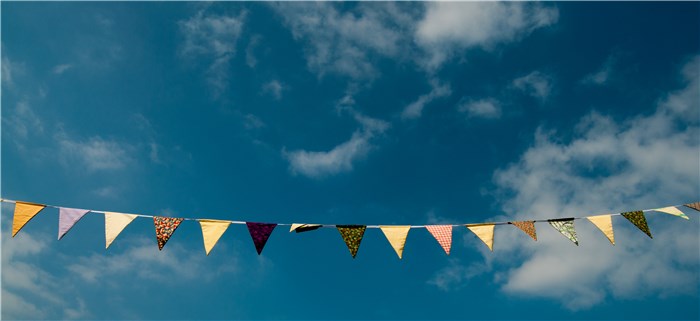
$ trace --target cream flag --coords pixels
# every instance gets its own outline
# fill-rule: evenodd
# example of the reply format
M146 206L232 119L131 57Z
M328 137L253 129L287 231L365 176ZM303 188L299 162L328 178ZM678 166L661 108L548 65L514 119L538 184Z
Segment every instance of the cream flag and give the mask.
M230 221L212 220L200 219L202 220L198 220L201 226L203 236L204 244L206 255L209 255L210 252L227 229L231 223Z
M598 216L593 216L585 217L593 224L608 238L612 245L615 245L614 234L611 215L596 215Z
M395 251L401 260L407 236L410 230L411 226L380 226L380 228Z
M493 252L493 244L494 230L495 224L485 224L483 225L466 225L466 227L479 237L486 245Z
M122 232L124 228L132 222L138 215L131 214L127 214L111 212L105 212L105 231L106 249L108 248L118 235Z
M689 217L684 213L677 208L672 206L671 207L667 207L655 209L653 210L656 211L661 212L673 215L678 216L687 220L689 220Z
M297 233L309 231L317 229L318 229L322 226L319 224L308 224L298 223L295 223L291 224L290 232L296 231Z
M23 227L30 220L43 209L46 207L40 204L28 203L17 201L15 205L13 220L13 224L12 237L14 237Z

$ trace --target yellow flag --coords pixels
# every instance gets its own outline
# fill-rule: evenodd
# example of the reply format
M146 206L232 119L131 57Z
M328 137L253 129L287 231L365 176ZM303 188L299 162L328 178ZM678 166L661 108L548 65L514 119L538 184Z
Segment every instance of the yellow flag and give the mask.
M401 260L407 236L410 230L411 226L380 226L380 228L395 251Z
M615 245L613 228L611 215L596 215L598 216L593 216L585 217L593 224L608 238L612 245Z
M15 205L15 208L13 220L13 224L12 237L13 237L22 229L24 225L28 222L45 207L45 205L30 203L28 203L17 201Z
M483 225L467 225L466 227L479 237L486 245L493 252L493 242L494 230L495 224L485 224Z
M138 215L131 214L127 214L111 212L105 212L105 230L106 250L116 238L123 230L126 226L130 224Z
M653 210L656 211L661 212L673 215L678 216L687 220L689 220L689 217L684 213L677 208L672 206L671 207L659 208Z
M231 223L230 221L213 220L209 220L201 219L203 220L198 220L201 225L206 255L209 255L210 252L227 229Z

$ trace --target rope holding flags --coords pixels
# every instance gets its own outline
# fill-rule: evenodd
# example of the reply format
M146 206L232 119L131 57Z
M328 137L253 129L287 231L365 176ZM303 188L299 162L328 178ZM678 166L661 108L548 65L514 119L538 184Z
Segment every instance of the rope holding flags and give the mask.
M103 214L105 221L105 249L108 249L122 231L137 218L152 218L158 247L161 251L183 221L197 221L201 228L203 242L206 255L209 255L211 251L232 224L238 225L246 224L258 255L262 252L276 226L290 226L290 232L302 233L317 230L321 228L335 228L340 234L352 257L356 257L362 240L367 229L380 229L399 258L402 259L407 237L412 228L425 228L449 256L451 248L453 227L464 226L482 241L493 252L495 227L501 225L513 225L537 242L535 223L547 223L577 246L579 241L574 222L584 218L597 227L610 242L614 246L615 240L612 220L613 216L622 216L651 238L653 238L644 213L654 212L667 214L689 220L688 215L680 209L687 208L700 213L700 202L618 213L567 218L555 218L543 220L534 220L460 224L426 225L352 225L295 223L291 224L281 223L264 223L224 220L179 218L71 208L28 202L0 199L1 203L15 203L12 228L13 237L31 220L48 207L58 209L59 213L58 228L59 241L88 213Z

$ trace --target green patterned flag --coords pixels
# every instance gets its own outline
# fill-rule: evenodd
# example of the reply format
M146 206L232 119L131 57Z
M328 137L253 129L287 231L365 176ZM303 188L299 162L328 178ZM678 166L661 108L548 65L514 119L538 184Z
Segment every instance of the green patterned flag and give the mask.
M633 212L629 212L621 213L621 215L631 222L651 238L653 238L650 231L645 217L643 211L631 211Z
M355 257L359 249L360 244L366 229L366 225L336 225L338 230L346 244L353 258Z
M565 236L574 243L578 246L577 235L574 226L574 219L553 219L548 221L548 223L563 235Z

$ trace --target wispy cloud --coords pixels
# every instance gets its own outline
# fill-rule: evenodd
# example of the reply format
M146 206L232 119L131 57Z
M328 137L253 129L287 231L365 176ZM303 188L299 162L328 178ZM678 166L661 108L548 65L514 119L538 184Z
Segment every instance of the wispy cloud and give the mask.
M86 140L79 140L71 138L64 132L59 132L55 137L58 144L59 157L64 165L71 168L83 168L92 171L117 170L123 168L134 159L130 156L134 147L126 143L105 139L99 136L93 136Z
M512 83L514 87L535 98L541 101L545 101L550 95L552 91L553 83L552 76L539 71L534 71L526 75L515 79L514 79Z
M424 107L435 99L440 98L448 97L452 92L449 84L445 84L441 83L436 79L431 79L430 82L432 88L430 92L426 94L419 96L417 100L411 103L404 108L401 114L401 118L405 120L408 119L415 119L421 117Z
M342 143L327 151L315 151L297 150L289 152L283 149L283 154L290 164L290 170L294 173L300 174L316 179L352 170L355 162L364 158L373 147L370 141L377 135L381 134L389 128L389 123L381 120L368 117L353 111L354 117L361 125L361 129L356 130L348 141Z
M697 198L700 156L696 148L700 143L700 129L697 118L687 118L688 113L697 113L700 108L698 70L699 57L685 65L682 75L688 86L663 96L654 114L634 117L621 122L594 112L582 119L577 126L574 138L564 142L554 132L538 131L533 146L524 152L517 162L495 172L494 177L505 213L516 213L504 219L510 220L578 216L607 213L680 203ZM544 224L538 230L539 242L532 242L515 229L499 229L499 248L492 256L497 268L495 278L505 293L552 299L573 310L589 308L603 302L610 296L620 299L629 299L648 296L698 295L700 256L697 220L686 221L667 216L648 215L654 239L653 243L622 218L614 218L617 243L613 248L595 228L583 221L577 221L576 227L582 244L576 248L555 231Z
M246 48L246 63L250 68L254 68L257 66L258 60L255 54L255 50L259 45L261 41L262 37L261 35L253 35L250 39L248 44Z
M179 21L180 31L184 37L184 41L181 46L180 52L185 57L193 57L204 56L210 58L212 62L207 69L207 79L214 91L214 95L218 96L225 90L228 85L230 62L236 53L237 42L241 35L246 14L245 10L237 16L209 15L205 13L206 9L202 9L189 19Z
M5 115L3 122L8 128L14 140L21 145L27 139L33 134L40 135L44 134L44 124L27 101L21 101L16 104L15 108L6 108Z
M463 98L457 108L458 111L467 115L472 118L476 118L495 119L500 118L502 113L500 105L498 101L492 98L488 98L477 100L466 100Z
M1 62L2 62L2 66L0 75L1 77L2 86L8 89L14 89L15 85L16 75L25 73L25 64L21 63L12 60L5 54L3 54Z
M276 100L280 100L282 97L282 92L287 89L287 86L280 82L279 80L274 79L264 84L262 88L263 92L264 92L273 96Z
M73 65L71 64L61 64L57 65L52 68L52 72L57 75L60 75L72 68L73 68Z
M423 18L418 24L415 36L416 42L423 47L428 54L422 63L424 67L430 70L438 68L458 51L473 47L480 47L488 50L500 44L517 41L536 30L556 23L559 15L558 10L554 7L531 3L515 2L434 2L428 4Z

